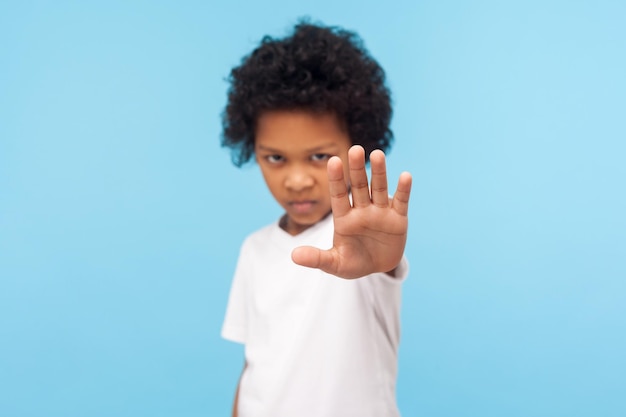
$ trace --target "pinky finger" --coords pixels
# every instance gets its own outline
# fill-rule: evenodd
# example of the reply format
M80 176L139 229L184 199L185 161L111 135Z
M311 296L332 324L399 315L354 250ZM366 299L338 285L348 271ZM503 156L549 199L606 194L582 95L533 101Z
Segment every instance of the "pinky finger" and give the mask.
M408 206L412 184L412 178L411 174L407 172L403 172L400 176L397 188L392 201L392 206L398 214L405 216L408 214Z

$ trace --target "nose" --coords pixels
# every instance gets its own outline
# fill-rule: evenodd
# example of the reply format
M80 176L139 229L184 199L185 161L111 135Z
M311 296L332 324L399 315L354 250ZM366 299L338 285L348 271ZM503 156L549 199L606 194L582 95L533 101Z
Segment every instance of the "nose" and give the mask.
M308 188L313 186L314 182L313 176L308 173L307 170L301 167L294 167L287 172L284 184L287 189L297 192L302 191Z

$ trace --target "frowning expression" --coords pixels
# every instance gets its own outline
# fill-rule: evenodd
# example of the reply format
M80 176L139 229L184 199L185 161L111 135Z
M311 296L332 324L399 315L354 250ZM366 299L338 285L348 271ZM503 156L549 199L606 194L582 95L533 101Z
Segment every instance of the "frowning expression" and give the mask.
M347 132L334 114L320 114L303 111L271 111L262 114L258 119L255 135L255 156L269 190L278 203L284 208L286 215L282 224L284 229L294 236L318 222L331 212L329 187L326 170L327 161L330 157L336 155L346 162L348 150L352 144ZM348 178L347 171L343 177Z

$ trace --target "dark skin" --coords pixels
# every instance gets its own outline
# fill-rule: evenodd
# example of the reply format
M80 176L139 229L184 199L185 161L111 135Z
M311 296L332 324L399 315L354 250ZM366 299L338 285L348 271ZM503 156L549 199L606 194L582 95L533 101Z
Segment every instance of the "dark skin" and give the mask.
M388 193L385 154L379 150L372 152L370 156L371 174L371 184L368 183L363 147L357 145L351 147L348 153L348 161L349 183L345 177L343 162L337 156L330 158L327 165L328 179L330 187L332 214L334 222L333 247L327 251L312 247L298 247L292 253L292 261L303 266L320 269L328 273L342 278L351 279L362 277L377 272L386 272L392 276L403 255L407 237L408 221L408 206L412 182L412 176L406 172L401 174L394 197L390 199ZM238 386L233 405L232 417L238 417L237 407L239 391ZM348 197L352 194L352 204Z
M408 226L408 206L412 181L411 175L405 172L400 176L395 194L390 200L388 192L385 156L381 150L373 151L370 156L371 173L371 186L368 182L363 148L357 145L351 147L348 154L348 165L350 190L344 174L343 162L337 157L332 157L328 162L327 169L330 188L332 213L334 222L333 247L327 251L311 247L300 247L295 249L292 254L293 261L300 265L313 268L318 268L330 274L349 279L359 278L376 272L389 272L392 276L394 270L401 260L406 242ZM348 198L352 194L352 204Z

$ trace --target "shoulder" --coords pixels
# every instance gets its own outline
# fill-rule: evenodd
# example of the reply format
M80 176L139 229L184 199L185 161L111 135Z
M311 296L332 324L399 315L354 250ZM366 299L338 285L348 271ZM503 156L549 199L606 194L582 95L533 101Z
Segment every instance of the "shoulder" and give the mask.
M262 240L271 237L275 229L279 227L276 221L263 227L251 233L245 238L244 242L254 242Z
M241 254L245 254L249 257L252 253L257 255L265 252L280 243L280 239L281 231L278 225L278 222L273 222L249 234L243 241L241 247Z

